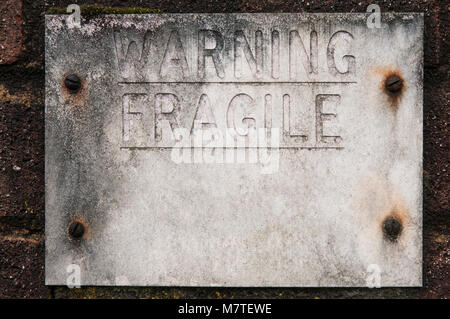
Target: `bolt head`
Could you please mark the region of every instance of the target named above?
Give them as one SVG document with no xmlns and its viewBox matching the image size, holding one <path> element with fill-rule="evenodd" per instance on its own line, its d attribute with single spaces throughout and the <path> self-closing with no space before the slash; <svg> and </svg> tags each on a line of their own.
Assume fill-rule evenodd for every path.
<svg viewBox="0 0 450 319">
<path fill-rule="evenodd" d="M 385 88 L 390 92 L 394 94 L 400 92 L 403 86 L 403 80 L 399 77 L 395 75 L 392 75 L 388 77 L 385 82 Z"/>
<path fill-rule="evenodd" d="M 74 94 L 78 92 L 80 90 L 81 86 L 81 82 L 80 78 L 76 75 L 74 74 L 70 74 L 72 75 L 69 75 L 65 78 L 64 83 L 69 92 L 69 93 Z"/>
<path fill-rule="evenodd" d="M 77 239 L 81 238 L 83 235 L 85 231 L 85 228 L 83 224 L 79 222 L 75 221 L 69 225 L 69 234 L 72 238 Z"/>
<path fill-rule="evenodd" d="M 388 217 L 383 223 L 383 231 L 384 235 L 388 240 L 393 241 L 393 242 L 397 240 L 403 229 L 403 227 L 401 223 L 397 218 L 393 217 Z"/>
</svg>

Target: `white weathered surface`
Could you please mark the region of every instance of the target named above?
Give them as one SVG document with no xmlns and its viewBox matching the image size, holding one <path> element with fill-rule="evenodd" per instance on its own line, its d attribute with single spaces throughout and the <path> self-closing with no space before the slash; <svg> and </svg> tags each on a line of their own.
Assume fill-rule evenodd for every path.
<svg viewBox="0 0 450 319">
<path fill-rule="evenodd" d="M 81 285 L 273 286 L 364 286 L 374 273 L 367 270 L 370 264 L 379 265 L 382 286 L 420 286 L 422 282 L 422 53 L 423 16 L 419 14 L 383 14 L 381 29 L 368 29 L 365 14 L 163 14 L 159 15 L 107 15 L 82 23 L 81 29 L 67 29 L 63 16 L 46 16 L 46 284 L 66 284 L 68 264 L 81 265 Z M 257 128 L 270 126 L 282 130 L 278 162 L 268 171 L 259 163 L 174 163 L 172 154 L 174 143 L 169 122 L 175 118 L 178 126 L 191 131 L 194 118 L 200 121 L 195 128 L 214 125 L 221 131 L 230 126 L 242 131 L 249 123 Z M 383 89 L 383 79 L 394 71 L 405 79 L 406 88 L 398 99 L 389 97 Z M 403 223 L 403 231 L 396 243 L 383 238 L 382 221 L 391 214 Z M 201 33 L 205 29 L 218 31 L 223 39 L 223 48 L 217 51 L 220 63 L 207 56 L 204 70 L 198 53 L 218 46 L 211 32 Z M 73 218 L 87 223 L 88 231 L 80 242 L 69 240 L 66 227 Z M 83 80 L 83 89 L 76 95 L 68 95 L 63 85 L 64 76 L 76 72 Z M 321 96 L 325 99 L 322 113 L 336 113 L 335 117 L 326 115 L 322 126 L 318 112 Z M 174 114 L 172 104 L 167 102 L 170 93 L 176 95 L 179 103 Z M 267 115 L 265 103 L 268 93 L 272 99 L 272 112 Z M 250 50 L 246 52 L 239 30 L 245 34 Z M 325 135 L 338 137 L 320 139 L 321 126 Z M 249 154 L 254 148 L 238 150 Z M 317 56 L 315 52 L 315 33 L 317 37 Z"/>
</svg>

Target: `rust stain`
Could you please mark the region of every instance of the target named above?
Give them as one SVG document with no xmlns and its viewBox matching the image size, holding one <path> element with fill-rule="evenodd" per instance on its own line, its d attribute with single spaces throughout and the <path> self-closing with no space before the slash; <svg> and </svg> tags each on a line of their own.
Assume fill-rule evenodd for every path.
<svg viewBox="0 0 450 319">
<path fill-rule="evenodd" d="M 71 219 L 66 228 L 66 233 L 68 238 L 73 242 L 79 242 L 80 239 L 87 240 L 91 238 L 90 233 L 90 229 L 87 222 L 81 218 L 77 217 L 76 217 L 72 219 Z M 70 236 L 69 231 L 70 225 L 74 222 L 78 222 L 84 226 L 84 232 L 81 238 L 79 239 L 75 239 Z"/>
<path fill-rule="evenodd" d="M 389 180 L 382 176 L 373 175 L 362 178 L 355 186 L 354 198 L 352 204 L 353 210 L 360 213 L 352 217 L 361 224 L 365 238 L 370 241 L 386 240 L 397 243 L 403 247 L 408 239 L 411 235 L 411 214 L 409 205 L 401 193 Z M 401 226 L 391 224 L 391 230 L 401 228 L 396 236 L 386 236 L 384 225 L 389 218 L 395 219 Z M 391 239 L 395 237 L 395 240 Z"/>
<path fill-rule="evenodd" d="M 71 74 L 74 74 L 74 72 L 67 72 L 62 78 L 60 83 L 60 87 L 61 95 L 66 105 L 72 108 L 80 108 L 84 106 L 86 101 L 87 95 L 87 83 L 85 79 L 83 77 L 79 76 L 79 77 L 81 81 L 81 86 L 78 92 L 76 93 L 70 93 L 66 86 L 64 82 L 66 77 Z"/>
<path fill-rule="evenodd" d="M 381 223 L 386 219 L 389 217 L 392 217 L 396 219 L 404 226 L 410 221 L 408 210 L 405 203 L 404 199 L 402 198 L 397 194 L 396 194 L 389 199 L 390 205 L 389 203 L 390 208 L 381 216 L 381 220 L 380 223 Z"/>
<path fill-rule="evenodd" d="M 387 217 L 392 217 L 400 221 L 401 224 L 404 225 L 409 222 L 408 212 L 404 205 L 402 200 L 399 200 L 397 204 L 393 205 L 393 208 L 387 212 L 385 216 L 383 218 L 383 222 Z"/>
<path fill-rule="evenodd" d="M 385 236 L 388 239 L 392 241 L 397 241 L 401 236 L 404 230 L 405 226 L 404 226 L 407 220 L 407 216 L 406 211 L 395 208 L 387 214 L 380 225 L 381 229 L 381 231 Z M 386 223 L 391 222 L 398 222 L 398 229 L 394 229 L 394 233 L 390 233 L 386 234 Z"/>
<path fill-rule="evenodd" d="M 404 77 L 399 69 L 395 67 L 376 67 L 371 70 L 373 74 L 374 74 L 380 78 L 379 86 L 380 90 L 384 93 L 387 98 L 387 104 L 389 105 L 390 109 L 396 112 L 398 110 L 398 106 L 404 93 L 407 89 L 407 85 Z M 389 91 L 386 87 L 386 80 L 393 76 L 398 77 L 402 82 L 402 86 L 400 90 L 394 93 Z"/>
</svg>

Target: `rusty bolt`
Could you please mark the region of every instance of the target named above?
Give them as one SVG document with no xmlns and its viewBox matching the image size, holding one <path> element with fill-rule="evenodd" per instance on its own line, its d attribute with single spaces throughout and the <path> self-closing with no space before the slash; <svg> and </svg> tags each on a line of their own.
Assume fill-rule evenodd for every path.
<svg viewBox="0 0 450 319">
<path fill-rule="evenodd" d="M 77 221 L 73 221 L 69 226 L 69 233 L 72 238 L 77 239 L 81 238 L 83 235 L 85 231 L 85 228 L 83 224 Z"/>
<path fill-rule="evenodd" d="M 403 86 L 403 80 L 399 77 L 395 75 L 392 75 L 388 77 L 385 82 L 385 87 L 390 93 L 395 94 L 396 94 L 401 91 L 401 90 Z"/>
<path fill-rule="evenodd" d="M 389 217 L 384 221 L 383 226 L 383 232 L 385 237 L 391 241 L 396 241 L 401 233 L 403 228 L 402 224 L 401 223 L 397 218 L 393 217 Z"/>
<path fill-rule="evenodd" d="M 71 94 L 75 94 L 80 90 L 81 86 L 81 82 L 80 78 L 76 75 L 75 74 L 71 74 L 66 77 L 64 81 L 66 87 Z"/>
</svg>

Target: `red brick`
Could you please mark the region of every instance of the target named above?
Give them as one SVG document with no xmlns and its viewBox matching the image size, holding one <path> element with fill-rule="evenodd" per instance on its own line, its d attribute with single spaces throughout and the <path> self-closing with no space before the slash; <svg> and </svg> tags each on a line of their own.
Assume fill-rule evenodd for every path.
<svg viewBox="0 0 450 319">
<path fill-rule="evenodd" d="M 22 50 L 22 0 L 2 0 L 0 3 L 0 64 L 11 64 L 17 60 Z"/>
<path fill-rule="evenodd" d="M 0 299 L 5 298 L 50 298 L 50 288 L 44 286 L 44 249 L 43 238 L 40 239 L 17 236 L 4 236 L 0 238 Z"/>
</svg>

